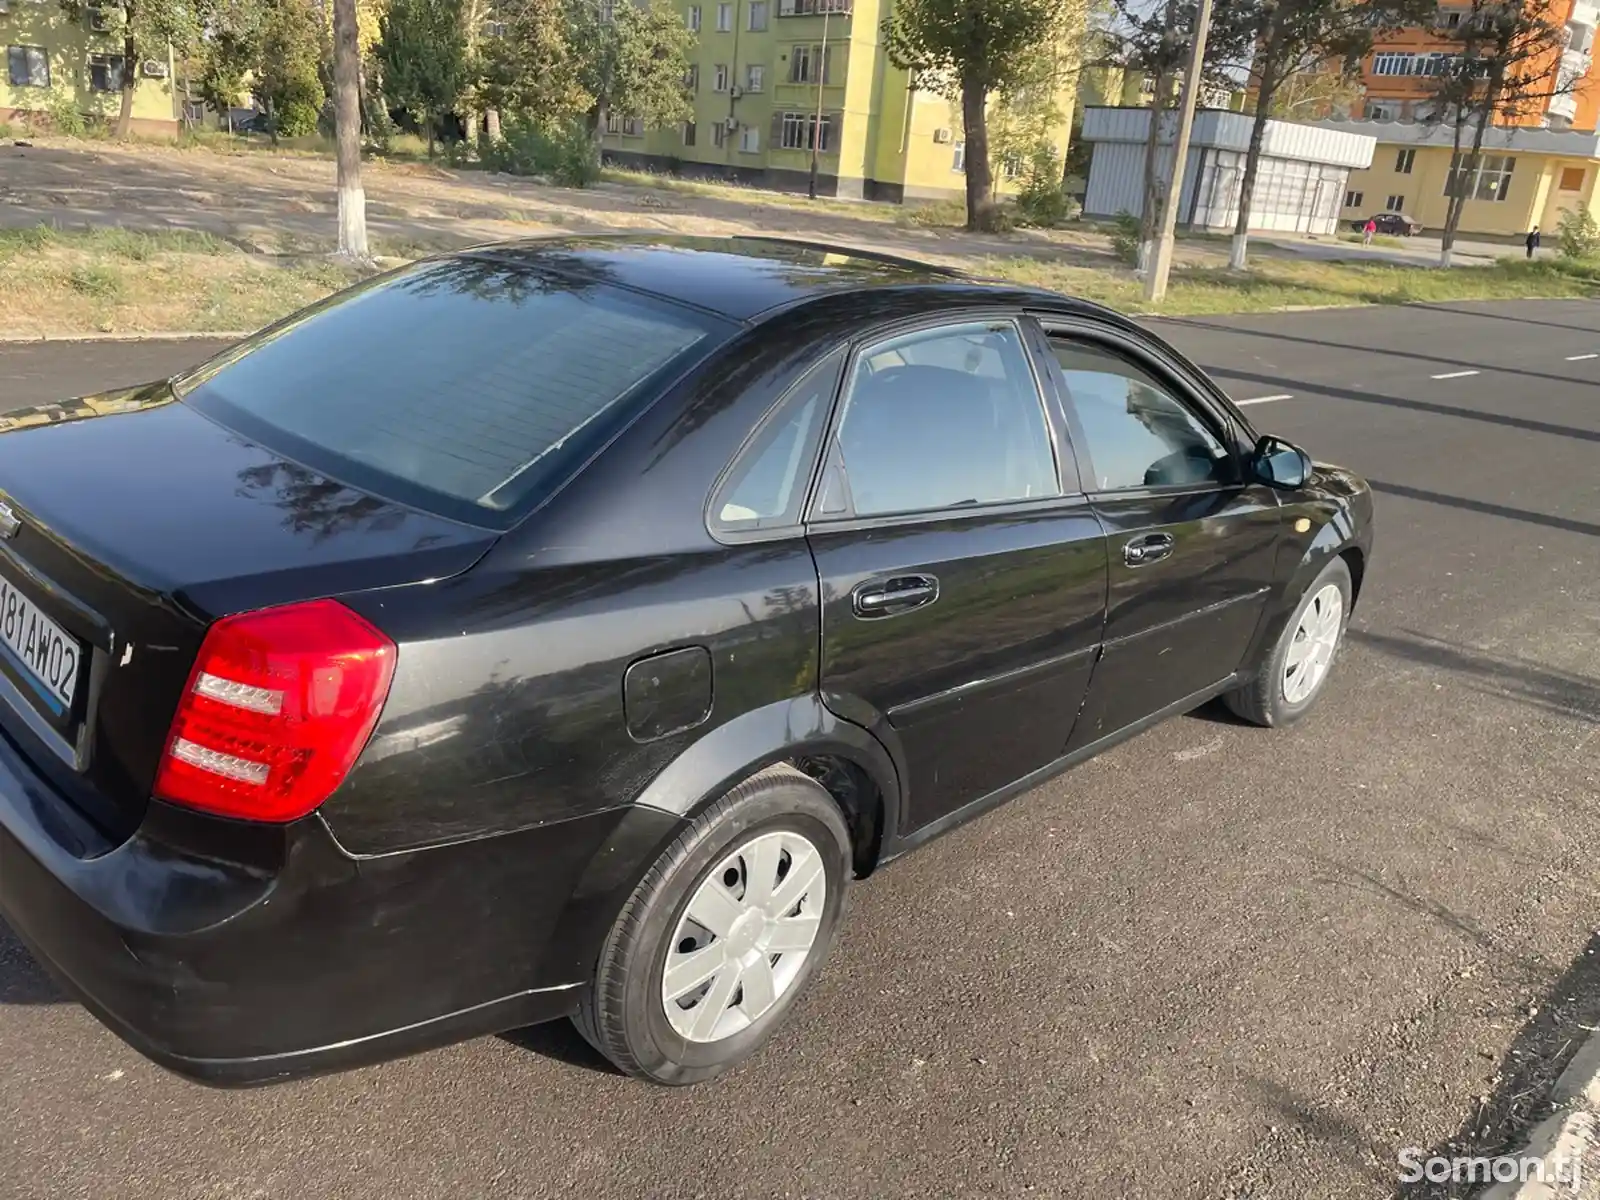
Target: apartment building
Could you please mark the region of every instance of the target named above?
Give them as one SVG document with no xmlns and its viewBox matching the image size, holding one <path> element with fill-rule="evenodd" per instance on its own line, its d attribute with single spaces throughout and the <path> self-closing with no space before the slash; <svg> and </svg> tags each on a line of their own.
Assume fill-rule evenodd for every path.
<svg viewBox="0 0 1600 1200">
<path fill-rule="evenodd" d="M 19 120 L 45 116 L 64 103 L 89 116 L 114 120 L 120 111 L 124 68 L 120 7 L 87 7 L 81 21 L 70 18 L 55 0 L 0 0 L 0 44 L 5 47 L 6 73 L 0 84 L 0 120 Z M 166 56 L 137 63 L 132 126 L 135 133 L 175 135 L 179 127 L 179 103 L 172 86 L 176 67 L 169 52 Z"/>
<path fill-rule="evenodd" d="M 1600 95 L 1592 56 L 1600 9 L 1592 0 L 1528 0 L 1551 5 L 1565 22 L 1566 43 L 1555 69 L 1571 88 L 1488 130 L 1481 160 L 1468 179 L 1462 161 L 1453 158 L 1451 125 L 1430 120 L 1432 82 L 1460 50 L 1452 34 L 1471 13 L 1468 7 L 1443 0 L 1432 23 L 1385 36 L 1363 63 L 1362 95 L 1349 117 L 1320 124 L 1372 134 L 1378 143 L 1371 168 L 1350 174 L 1341 217 L 1351 221 L 1382 211 L 1402 211 L 1434 230 L 1445 224 L 1450 188 L 1468 189 L 1461 224 L 1462 234 L 1517 239 L 1535 226 L 1551 231 L 1566 211 L 1585 206 L 1600 216 L 1596 181 L 1600 171 L 1600 138 L 1596 132 Z"/>
<path fill-rule="evenodd" d="M 808 185 L 813 147 L 817 150 L 818 193 L 880 200 L 935 199 L 964 194 L 965 149 L 957 109 L 942 97 L 910 87 L 909 75 L 889 62 L 880 30 L 891 0 L 684 0 L 679 7 L 698 38 L 687 82 L 695 105 L 693 119 L 677 128 L 652 130 L 620 113 L 612 118 L 603 141 L 608 157 L 634 165 L 737 180 L 780 189 L 803 189 Z M 1050 134 L 1059 152 L 1066 153 L 1074 96 L 1069 87 L 1057 99 L 1061 123 Z M 1000 190 L 1013 189 L 1023 163 L 1014 160 L 997 172 Z"/>
</svg>

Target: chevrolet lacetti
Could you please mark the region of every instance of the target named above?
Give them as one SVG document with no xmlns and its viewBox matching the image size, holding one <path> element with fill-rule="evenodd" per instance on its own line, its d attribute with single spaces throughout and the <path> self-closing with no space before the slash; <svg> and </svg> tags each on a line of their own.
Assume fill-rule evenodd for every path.
<svg viewBox="0 0 1600 1200">
<path fill-rule="evenodd" d="M 179 1073 L 216 1084 L 256 1083 L 357 1064 L 564 1016 L 621 1070 L 663 1084 L 702 1081 L 748 1056 L 778 1027 L 825 960 L 852 880 L 1153 724 L 1218 696 L 1245 720 L 1275 727 L 1301 718 L 1323 690 L 1368 563 L 1373 502 L 1364 482 L 1255 429 L 1204 373 L 1146 330 L 1089 303 L 868 254 L 780 240 L 594 239 L 484 247 L 419 262 L 336 295 L 173 379 L 0 417 L 0 913 L 65 988 L 136 1049 Z"/>
</svg>

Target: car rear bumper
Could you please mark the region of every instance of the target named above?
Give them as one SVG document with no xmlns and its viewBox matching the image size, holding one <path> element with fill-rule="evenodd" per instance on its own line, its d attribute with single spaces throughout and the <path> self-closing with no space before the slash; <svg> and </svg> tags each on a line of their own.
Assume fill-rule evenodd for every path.
<svg viewBox="0 0 1600 1200">
<path fill-rule="evenodd" d="M 49 791 L 9 741 L 0 736 L 0 915 L 62 985 L 132 1047 L 175 1072 L 219 1087 L 258 1084 L 385 1059 L 475 1036 L 559 1017 L 573 1011 L 618 898 L 635 878 L 631 857 L 652 853 L 678 819 L 652 810 L 612 810 L 515 834 L 370 859 L 347 856 L 318 815 L 280 828 L 219 821 L 154 803 L 135 836 L 114 847 Z"/>
</svg>

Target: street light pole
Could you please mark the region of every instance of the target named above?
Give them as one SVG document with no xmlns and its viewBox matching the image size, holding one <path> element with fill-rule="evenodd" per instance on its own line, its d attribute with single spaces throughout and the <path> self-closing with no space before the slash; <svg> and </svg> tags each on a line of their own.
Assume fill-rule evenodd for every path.
<svg viewBox="0 0 1600 1200">
<path fill-rule="evenodd" d="M 1156 245 L 1146 274 L 1144 294 L 1147 301 L 1160 302 L 1165 297 L 1174 249 L 1176 223 L 1195 111 L 1200 87 L 1212 9 L 1212 0 L 1201 0 L 1182 92 L 1180 121 Z M 1151 120 L 1157 119 L 1153 110 Z"/>
<path fill-rule="evenodd" d="M 811 149 L 808 197 L 813 200 L 817 198 L 818 158 L 822 127 L 824 97 L 823 86 L 826 74 L 828 26 L 832 0 L 823 0 L 823 10 L 824 20 L 817 72 L 818 76 L 815 122 L 811 131 Z"/>
</svg>

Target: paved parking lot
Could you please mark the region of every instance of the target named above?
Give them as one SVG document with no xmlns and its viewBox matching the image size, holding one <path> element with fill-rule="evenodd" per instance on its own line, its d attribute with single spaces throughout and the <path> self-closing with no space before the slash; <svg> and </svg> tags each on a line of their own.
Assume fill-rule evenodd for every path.
<svg viewBox="0 0 1600 1200">
<path fill-rule="evenodd" d="M 1302 313 L 1164 324 L 1163 331 L 1219 376 L 1261 426 L 1369 475 L 1378 490 L 1378 546 L 1345 655 L 1319 711 L 1291 732 L 1247 729 L 1208 709 L 1157 728 L 895 865 L 856 890 L 842 945 L 792 1023 L 760 1057 L 717 1085 L 681 1092 L 650 1089 L 609 1074 L 564 1025 L 490 1039 L 343 1076 L 242 1093 L 203 1091 L 147 1064 L 55 991 L 22 950 L 0 932 L 0 1195 L 43 1199 L 580 1196 L 870 1197 L 958 1195 L 1380 1197 L 1395 1193 L 1396 1152 L 1486 1130 L 1489 1142 L 1532 1104 L 1553 1061 L 1600 1018 L 1600 870 L 1600 310 L 1583 302 Z M 175 369 L 204 347 L 179 345 L 0 347 L 0 408 Z"/>
</svg>

